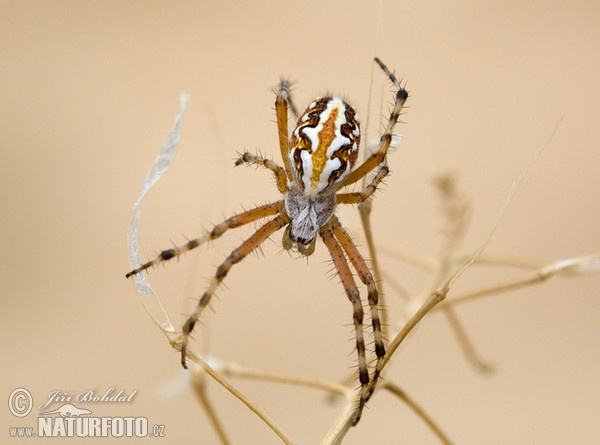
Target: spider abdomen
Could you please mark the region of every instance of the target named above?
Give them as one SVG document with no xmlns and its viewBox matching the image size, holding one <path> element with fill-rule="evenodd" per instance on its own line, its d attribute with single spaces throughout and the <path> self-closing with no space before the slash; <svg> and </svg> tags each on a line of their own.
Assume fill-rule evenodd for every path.
<svg viewBox="0 0 600 445">
<path fill-rule="evenodd" d="M 339 97 L 323 97 L 314 100 L 300 117 L 296 127 L 292 133 L 289 156 L 294 176 L 305 195 L 313 197 L 327 191 L 335 191 L 352 169 L 357 159 L 360 140 L 360 130 L 359 119 L 354 109 Z"/>
</svg>

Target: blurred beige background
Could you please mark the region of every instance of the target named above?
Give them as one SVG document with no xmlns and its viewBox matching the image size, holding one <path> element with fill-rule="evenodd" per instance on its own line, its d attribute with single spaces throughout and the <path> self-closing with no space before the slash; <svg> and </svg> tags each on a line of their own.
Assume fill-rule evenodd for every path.
<svg viewBox="0 0 600 445">
<path fill-rule="evenodd" d="M 165 427 L 166 438 L 143 442 L 214 444 L 217 440 L 193 395 L 186 388 L 178 357 L 149 320 L 128 281 L 127 232 L 132 207 L 148 171 L 173 122 L 181 89 L 191 94 L 191 104 L 185 116 L 180 154 L 143 206 L 140 236 L 144 258 L 237 211 L 278 197 L 268 173 L 233 166 L 236 150 L 258 150 L 278 160 L 272 89 L 282 75 L 295 81 L 295 97 L 300 106 L 329 90 L 350 98 L 365 121 L 373 56 L 378 55 L 406 81 L 412 97 L 400 128 L 404 142 L 389 160 L 393 173 L 376 199 L 373 220 L 379 244 L 410 247 L 431 255 L 439 249 L 441 220 L 437 198 L 430 185 L 431 175 L 440 168 L 454 168 L 474 207 L 465 249 L 476 249 L 493 224 L 509 189 L 564 115 L 557 132 L 516 196 L 487 251 L 549 261 L 600 251 L 600 149 L 600 4 L 582 1 L 434 2 L 344 2 L 232 2 L 0 1 L 0 119 L 1 267 L 2 399 L 17 386 L 32 392 L 35 406 L 30 417 L 16 419 L 3 406 L 0 442 L 9 443 L 8 426 L 35 426 L 39 406 L 51 391 L 78 392 L 114 388 L 138 393 L 129 405 L 79 405 L 105 416 L 143 416 Z M 409 337 L 386 375 L 413 396 L 458 444 L 599 443 L 600 352 L 600 278 L 596 276 L 554 280 L 537 287 L 460 306 L 457 311 L 480 354 L 497 368 L 491 376 L 479 376 L 466 362 L 442 314 L 434 313 Z M 350 307 L 336 279 L 329 279 L 329 266 L 322 244 L 307 264 L 281 253 L 279 234 L 229 275 L 206 330 L 195 333 L 198 340 L 208 338 L 213 354 L 257 368 L 334 381 L 346 376 L 354 362 Z M 235 380 L 238 385 L 300 443 L 317 443 L 337 413 L 318 392 Z M 225 254 L 250 232 L 242 230 L 150 275 L 170 315 L 179 326 Z M 344 443 L 438 443 L 433 434 L 400 402 L 383 392 L 373 398 L 358 428 L 352 429 Z M 262 423 L 216 384 L 209 389 L 234 444 L 279 443 Z M 418 290 L 424 277 L 383 255 L 384 268 Z M 457 285 L 465 290 L 506 277 L 506 273 L 469 271 Z M 374 110 L 387 110 L 390 87 L 376 70 L 373 87 Z M 361 239 L 356 211 L 344 210 L 344 223 Z M 372 113 L 370 135 L 378 135 L 379 111 Z M 387 298 L 392 316 L 400 301 L 390 290 Z"/>
</svg>

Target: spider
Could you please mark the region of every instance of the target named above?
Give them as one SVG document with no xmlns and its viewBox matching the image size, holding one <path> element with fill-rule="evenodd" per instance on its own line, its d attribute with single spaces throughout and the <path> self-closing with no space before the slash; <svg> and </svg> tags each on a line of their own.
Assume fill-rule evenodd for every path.
<svg viewBox="0 0 600 445">
<path fill-rule="evenodd" d="M 353 424 L 357 423 L 380 375 L 385 349 L 378 308 L 379 291 L 376 282 L 363 257 L 335 214 L 336 206 L 340 204 L 360 204 L 369 199 L 389 172 L 387 165 L 387 152 L 392 139 L 394 129 L 408 94 L 396 77 L 378 57 L 376 62 L 396 88 L 393 106 L 377 148 L 355 169 L 361 137 L 359 119 L 353 107 L 339 97 L 328 96 L 316 98 L 298 119 L 290 138 L 288 131 L 288 108 L 297 116 L 291 97 L 289 81 L 281 80 L 276 95 L 275 107 L 279 141 L 283 167 L 264 157 L 246 152 L 236 161 L 236 165 L 243 164 L 261 166 L 272 172 L 282 199 L 239 213 L 214 226 L 211 231 L 182 245 L 161 251 L 158 256 L 126 274 L 128 278 L 162 262 L 170 260 L 211 240 L 219 238 L 227 231 L 263 219 L 270 218 L 237 248 L 219 265 L 211 282 L 182 328 L 181 363 L 185 369 L 188 339 L 202 313 L 233 266 L 241 261 L 277 231 L 284 228 L 282 243 L 284 249 L 296 251 L 305 256 L 310 256 L 314 251 L 318 234 L 328 249 L 347 296 L 352 305 L 358 363 L 358 375 L 360 383 L 360 397 Z M 366 286 L 374 339 L 375 364 L 370 377 L 363 328 L 363 305 L 351 268 L 355 270 L 361 282 Z M 338 192 L 367 176 L 372 171 L 374 176 L 362 191 Z"/>
</svg>

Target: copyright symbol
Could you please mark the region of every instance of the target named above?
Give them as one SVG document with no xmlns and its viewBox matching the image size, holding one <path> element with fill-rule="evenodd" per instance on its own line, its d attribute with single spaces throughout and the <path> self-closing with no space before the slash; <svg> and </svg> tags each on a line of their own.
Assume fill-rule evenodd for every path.
<svg viewBox="0 0 600 445">
<path fill-rule="evenodd" d="M 23 417 L 27 416 L 30 412 L 32 408 L 33 403 L 33 399 L 31 393 L 27 389 L 21 388 L 17 388 L 12 391 L 9 397 L 8 401 L 8 405 L 9 409 L 14 416 L 19 417 Z"/>
</svg>

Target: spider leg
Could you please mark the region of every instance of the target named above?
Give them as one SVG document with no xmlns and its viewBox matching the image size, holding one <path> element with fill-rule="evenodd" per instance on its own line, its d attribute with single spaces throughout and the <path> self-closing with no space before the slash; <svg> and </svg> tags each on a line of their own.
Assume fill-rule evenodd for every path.
<svg viewBox="0 0 600 445">
<path fill-rule="evenodd" d="M 361 192 L 341 193 L 337 194 L 336 199 L 336 204 L 358 204 L 362 203 L 372 196 L 377 189 L 378 186 L 389 173 L 389 169 L 386 165 L 382 165 L 377 174 L 373 179 Z"/>
<path fill-rule="evenodd" d="M 385 348 L 378 307 L 379 297 L 379 293 L 376 282 L 371 272 L 366 263 L 349 234 L 341 225 L 338 218 L 334 215 L 330 223 L 333 229 L 334 235 L 337 239 L 357 273 L 362 283 L 367 287 L 368 297 L 368 301 L 371 313 L 372 327 L 374 335 L 376 362 L 371 382 L 370 382 L 366 400 L 370 398 L 374 390 L 380 375 L 385 354 Z"/>
<path fill-rule="evenodd" d="M 203 236 L 191 240 L 179 246 L 161 251 L 158 256 L 134 269 L 126 274 L 126 278 L 128 278 L 158 264 L 179 256 L 186 252 L 195 248 L 207 242 L 218 238 L 224 234 L 227 230 L 239 227 L 253 222 L 260 219 L 278 214 L 284 207 L 283 201 L 276 201 L 241 213 L 233 216 L 218 224 L 209 232 Z"/>
<path fill-rule="evenodd" d="M 289 159 L 289 144 L 288 121 L 288 108 L 290 105 L 290 83 L 286 80 L 281 79 L 278 91 L 276 95 L 276 99 L 275 106 L 278 130 L 279 144 L 282 159 L 288 180 L 291 181 L 293 177 Z M 293 107 L 293 112 L 297 115 L 297 111 Z"/>
<path fill-rule="evenodd" d="M 188 338 L 205 307 L 209 304 L 213 295 L 220 284 L 233 266 L 243 260 L 249 254 L 261 245 L 269 236 L 289 223 L 289 217 L 284 213 L 261 226 L 256 232 L 242 243 L 238 248 L 234 249 L 221 265 L 218 268 L 209 286 L 200 299 L 197 306 L 183 326 L 182 331 L 181 364 L 187 370 L 186 358 Z"/>
<path fill-rule="evenodd" d="M 258 165 L 262 166 L 273 172 L 275 177 L 278 189 L 280 193 L 285 194 L 288 189 L 285 169 L 278 165 L 273 161 L 264 157 L 252 154 L 248 152 L 244 152 L 236 162 L 235 165 L 237 166 L 243 163 Z"/>
<path fill-rule="evenodd" d="M 364 313 L 359 292 L 353 277 L 344 252 L 334 234 L 334 229 L 330 222 L 321 228 L 320 234 L 329 251 L 342 283 L 348 298 L 352 304 L 353 308 L 353 316 L 356 340 L 356 346 L 358 357 L 359 380 L 361 385 L 361 391 L 359 403 L 352 425 L 356 425 L 360 419 L 364 405 L 368 398 L 369 376 L 363 329 L 363 321 Z"/>
<path fill-rule="evenodd" d="M 390 80 L 398 90 L 395 96 L 394 104 L 386 125 L 384 132 L 381 137 L 377 150 L 373 153 L 359 166 L 346 177 L 340 186 L 343 187 L 355 183 L 361 179 L 386 159 L 387 154 L 393 135 L 393 130 L 398 120 L 405 102 L 408 97 L 408 93 L 396 78 L 383 63 L 380 59 L 375 58 L 375 61 L 389 78 Z"/>
</svg>

